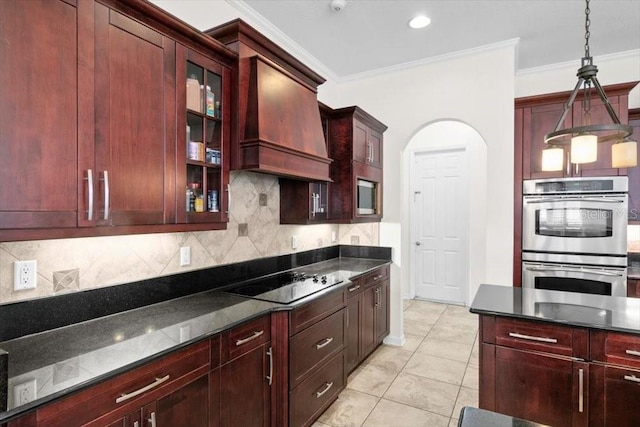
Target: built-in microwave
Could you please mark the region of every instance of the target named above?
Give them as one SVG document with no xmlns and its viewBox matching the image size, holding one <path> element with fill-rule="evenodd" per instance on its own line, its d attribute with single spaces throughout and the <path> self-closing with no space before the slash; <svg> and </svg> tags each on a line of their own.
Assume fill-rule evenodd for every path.
<svg viewBox="0 0 640 427">
<path fill-rule="evenodd" d="M 361 179 L 357 179 L 357 207 L 356 205 L 358 215 L 373 215 L 377 214 L 378 207 L 377 200 L 378 183 L 371 181 Z"/>
</svg>

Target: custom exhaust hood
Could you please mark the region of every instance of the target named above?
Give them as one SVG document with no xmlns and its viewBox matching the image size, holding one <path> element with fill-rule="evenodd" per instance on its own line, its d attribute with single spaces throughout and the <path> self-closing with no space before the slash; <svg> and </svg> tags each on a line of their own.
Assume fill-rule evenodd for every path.
<svg viewBox="0 0 640 427">
<path fill-rule="evenodd" d="M 320 76 L 243 21 L 238 19 L 208 30 L 204 32 L 240 54 L 234 86 L 238 93 L 236 104 L 231 107 L 237 115 L 232 133 L 232 146 L 230 156 L 232 170 L 243 169 L 296 179 L 329 181 L 329 160 L 320 117 L 316 88 L 326 80 Z"/>
</svg>

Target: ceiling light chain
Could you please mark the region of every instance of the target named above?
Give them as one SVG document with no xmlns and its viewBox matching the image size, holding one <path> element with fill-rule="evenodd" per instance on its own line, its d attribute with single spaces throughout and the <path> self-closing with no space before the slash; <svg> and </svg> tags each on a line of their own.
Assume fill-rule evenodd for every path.
<svg viewBox="0 0 640 427">
<path fill-rule="evenodd" d="M 586 0 L 585 17 L 585 57 L 590 57 L 589 42 L 590 33 L 589 29 L 590 25 L 590 20 L 589 16 L 590 12 L 589 1 L 591 0 Z"/>
</svg>

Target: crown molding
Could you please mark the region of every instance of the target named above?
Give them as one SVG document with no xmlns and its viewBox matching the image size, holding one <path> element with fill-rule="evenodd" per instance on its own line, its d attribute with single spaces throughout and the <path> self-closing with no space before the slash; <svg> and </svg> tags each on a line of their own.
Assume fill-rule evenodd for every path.
<svg viewBox="0 0 640 427">
<path fill-rule="evenodd" d="M 313 70 L 324 77 L 333 81 L 339 81 L 340 79 L 338 75 L 321 61 L 311 54 L 305 49 L 266 19 L 254 9 L 242 0 L 226 0 L 228 3 L 239 11 L 242 17 L 246 21 L 275 43 Z"/>
<path fill-rule="evenodd" d="M 522 76 L 569 68 L 575 68 L 580 66 L 580 60 L 573 60 L 569 61 L 524 69 L 516 71 L 516 76 Z M 594 57 L 594 63 L 598 62 L 602 62 L 610 60 L 618 60 L 631 58 L 636 59 L 640 58 L 640 49 L 636 49 L 614 53 Z"/>
<path fill-rule="evenodd" d="M 366 78 L 413 68 L 436 63 L 444 62 L 463 57 L 480 53 L 484 53 L 508 47 L 512 47 L 517 48 L 519 42 L 519 38 L 515 38 L 499 42 L 445 54 L 407 62 L 391 66 L 345 76 L 341 77 L 338 82 L 341 83 Z"/>
</svg>

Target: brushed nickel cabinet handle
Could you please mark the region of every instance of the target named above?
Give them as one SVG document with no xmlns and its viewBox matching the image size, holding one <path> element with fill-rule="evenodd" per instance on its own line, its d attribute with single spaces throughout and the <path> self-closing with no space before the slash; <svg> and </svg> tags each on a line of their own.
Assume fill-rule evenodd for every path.
<svg viewBox="0 0 640 427">
<path fill-rule="evenodd" d="M 256 331 L 250 336 L 246 338 L 237 340 L 236 342 L 236 346 L 239 346 L 255 339 L 262 335 L 264 332 L 264 330 L 259 330 L 261 331 Z"/>
<path fill-rule="evenodd" d="M 148 420 L 149 423 L 151 427 L 156 427 L 156 416 L 155 411 L 150 413 L 150 417 Z"/>
<path fill-rule="evenodd" d="M 579 368 L 579 412 L 583 413 L 584 409 L 584 370 Z"/>
<path fill-rule="evenodd" d="M 632 382 L 640 384 L 640 378 L 639 378 L 634 375 L 625 375 L 624 378 L 625 380 L 632 381 Z"/>
<path fill-rule="evenodd" d="M 108 220 L 110 207 L 109 208 L 110 198 L 110 187 L 109 182 L 108 171 L 105 170 L 103 174 L 103 179 L 105 187 L 104 188 L 104 204 L 105 208 L 104 209 L 104 220 Z"/>
<path fill-rule="evenodd" d="M 230 214 L 231 208 L 231 194 L 230 187 L 228 184 L 226 189 L 227 195 L 227 209 L 226 213 L 229 214 Z"/>
<path fill-rule="evenodd" d="M 551 343 L 557 343 L 557 339 L 552 338 L 540 337 L 533 336 L 516 333 L 509 333 L 508 335 L 511 337 L 540 342 Z"/>
<path fill-rule="evenodd" d="M 348 289 L 349 292 L 351 292 L 355 291 L 360 288 L 360 285 L 357 285 L 353 287 Z"/>
<path fill-rule="evenodd" d="M 270 386 L 272 385 L 273 375 L 273 356 L 272 347 L 269 347 L 267 354 L 269 357 L 269 374 L 266 378 L 268 381 L 268 385 Z"/>
<path fill-rule="evenodd" d="M 92 169 L 88 169 L 87 172 L 87 176 L 86 180 L 88 181 L 88 211 L 87 218 L 90 222 L 93 218 L 94 196 L 93 180 L 93 176 Z"/>
<path fill-rule="evenodd" d="M 319 398 L 323 395 L 333 386 L 333 382 L 329 383 L 325 383 L 325 387 L 324 390 L 316 392 L 316 397 Z"/>
<path fill-rule="evenodd" d="M 629 355 L 636 356 L 640 357 L 640 351 L 630 350 L 628 349 L 624 352 Z"/>
<path fill-rule="evenodd" d="M 332 342 L 333 341 L 333 337 L 328 337 L 324 339 L 323 342 L 319 343 L 316 344 L 316 349 L 318 350 L 326 346 Z"/>
<path fill-rule="evenodd" d="M 380 288 L 376 288 L 375 293 L 375 306 L 376 308 L 380 306 L 380 293 L 381 289 Z"/>
<path fill-rule="evenodd" d="M 170 379 L 170 375 L 167 375 L 161 378 L 156 378 L 154 382 L 148 385 L 130 393 L 124 393 L 114 400 L 116 403 L 120 403 L 130 399 L 146 392 L 156 387 Z"/>
</svg>

